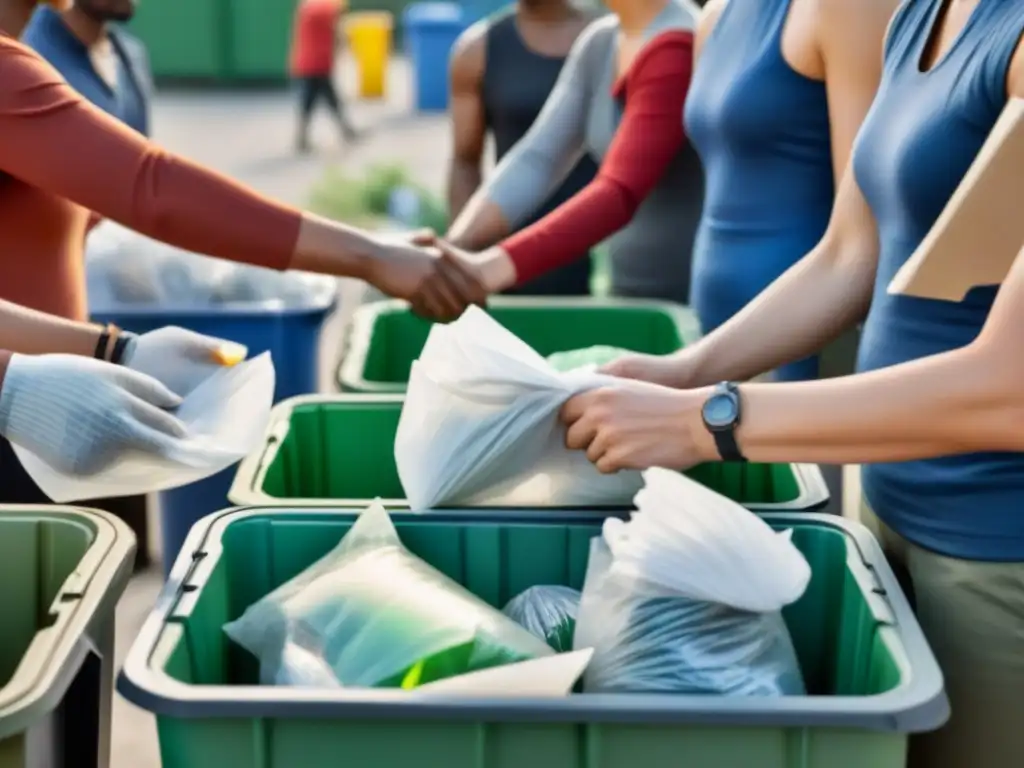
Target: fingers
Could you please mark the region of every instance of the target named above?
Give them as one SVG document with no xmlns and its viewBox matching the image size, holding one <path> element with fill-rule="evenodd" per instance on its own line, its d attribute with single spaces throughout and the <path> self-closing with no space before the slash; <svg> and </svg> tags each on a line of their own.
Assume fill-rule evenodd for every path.
<svg viewBox="0 0 1024 768">
<path fill-rule="evenodd" d="M 136 371 L 118 366 L 112 366 L 112 371 L 117 383 L 126 391 L 137 398 L 159 409 L 169 409 L 176 408 L 182 403 L 182 398 L 156 379 Z"/>
<path fill-rule="evenodd" d="M 438 247 L 441 254 L 439 268 L 461 297 L 469 304 L 485 305 L 488 294 L 486 287 L 478 277 L 476 273 L 469 265 L 466 259 L 458 254 L 451 245 L 443 241 L 438 241 Z"/>
<path fill-rule="evenodd" d="M 169 437 L 176 438 L 183 438 L 187 436 L 188 430 L 184 423 L 172 414 L 138 398 L 131 398 L 128 403 L 129 416 L 134 419 L 144 427 Z"/>
<path fill-rule="evenodd" d="M 435 245 L 438 238 L 436 233 L 431 228 L 422 228 L 411 233 L 409 237 L 409 242 L 414 245 L 423 247 Z"/>
<path fill-rule="evenodd" d="M 245 360 L 248 355 L 248 348 L 244 345 L 228 341 L 219 341 L 219 346 L 209 351 L 209 356 L 212 361 L 222 366 L 231 367 Z"/>
<path fill-rule="evenodd" d="M 469 304 L 484 304 L 487 296 L 486 289 L 477 278 L 468 257 L 442 241 L 436 241 L 441 254 L 434 262 L 434 271 L 420 286 L 412 302 L 414 310 L 431 318 L 445 321 L 458 318 Z"/>
</svg>

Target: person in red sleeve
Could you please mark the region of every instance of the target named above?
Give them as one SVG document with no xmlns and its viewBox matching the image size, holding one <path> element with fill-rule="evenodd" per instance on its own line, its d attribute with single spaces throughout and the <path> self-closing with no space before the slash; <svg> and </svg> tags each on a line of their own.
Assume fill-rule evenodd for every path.
<svg viewBox="0 0 1024 768">
<path fill-rule="evenodd" d="M 479 278 L 492 293 L 529 281 L 607 239 L 612 259 L 612 292 L 617 295 L 688 301 L 692 242 L 701 209 L 702 175 L 699 162 L 683 133 L 682 114 L 692 70 L 694 31 L 700 9 L 691 0 L 614 0 L 607 5 L 614 13 L 591 24 L 577 41 L 538 120 L 465 207 L 440 245 L 475 266 Z M 601 162 L 595 179 L 561 206 L 532 225 L 519 229 L 585 152 Z M 471 257 L 462 250 L 485 251 Z"/>
<path fill-rule="evenodd" d="M 291 73 L 296 83 L 299 101 L 296 147 L 302 154 L 309 151 L 309 128 L 314 109 L 322 101 L 336 121 L 345 140 L 351 141 L 357 138 L 358 133 L 347 118 L 344 102 L 334 85 L 333 78 L 336 56 L 339 46 L 339 24 L 348 4 L 343 0 L 301 0 L 296 9 L 291 54 Z"/>
</svg>

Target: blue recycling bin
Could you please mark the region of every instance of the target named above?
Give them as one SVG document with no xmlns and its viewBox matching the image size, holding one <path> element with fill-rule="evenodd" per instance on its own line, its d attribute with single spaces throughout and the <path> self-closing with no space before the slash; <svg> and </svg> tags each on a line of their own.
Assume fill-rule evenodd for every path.
<svg viewBox="0 0 1024 768">
<path fill-rule="evenodd" d="M 458 4 L 444 2 L 425 2 L 410 5 L 403 14 L 404 34 L 413 69 L 415 109 L 419 111 L 443 111 L 447 109 L 449 100 L 448 65 L 450 52 L 458 37 L 467 25 L 467 18 Z"/>
<path fill-rule="evenodd" d="M 335 304 L 336 293 L 324 292 L 313 297 L 307 306 L 284 308 L 274 303 L 229 305 L 198 308 L 183 308 L 144 306 L 94 307 L 91 315 L 99 323 L 111 322 L 134 333 L 144 333 L 166 326 L 179 326 L 200 333 L 227 339 L 248 346 L 251 357 L 270 350 L 274 363 L 276 375 L 275 402 L 298 395 L 316 392 L 318 387 L 318 353 L 321 330 Z M 228 506 L 227 494 L 238 467 L 234 466 L 202 481 L 160 493 L 163 568 L 166 576 L 193 524 L 204 516 Z"/>
</svg>

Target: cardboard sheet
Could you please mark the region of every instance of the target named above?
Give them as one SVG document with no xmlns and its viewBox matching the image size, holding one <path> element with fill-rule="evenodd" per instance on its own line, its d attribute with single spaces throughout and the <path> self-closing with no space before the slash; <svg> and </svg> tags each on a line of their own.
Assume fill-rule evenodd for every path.
<svg viewBox="0 0 1024 768">
<path fill-rule="evenodd" d="M 889 293 L 959 302 L 975 287 L 1002 283 L 1024 242 L 1024 215 L 1019 196 L 1024 170 L 1024 99 L 1011 99 L 965 177 L 929 233 L 887 287 Z"/>
</svg>

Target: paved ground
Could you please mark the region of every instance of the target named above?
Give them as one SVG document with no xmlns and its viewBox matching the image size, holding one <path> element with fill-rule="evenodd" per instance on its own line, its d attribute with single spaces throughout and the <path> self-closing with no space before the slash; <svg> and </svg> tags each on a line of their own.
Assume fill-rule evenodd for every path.
<svg viewBox="0 0 1024 768">
<path fill-rule="evenodd" d="M 314 141 L 321 150 L 311 156 L 299 158 L 292 153 L 294 109 L 289 93 L 238 93 L 196 94 L 162 93 L 154 105 L 153 121 L 156 138 L 168 148 L 224 172 L 268 194 L 302 205 L 310 188 L 331 163 L 355 170 L 379 162 L 404 164 L 420 182 L 441 191 L 447 158 L 445 116 L 422 117 L 411 114 L 408 71 L 401 62 L 392 71 L 389 100 L 385 103 L 353 103 L 353 122 L 369 130 L 366 140 L 351 148 L 340 147 L 329 121 L 323 116 L 314 126 Z M 160 768 L 154 721 L 146 714 L 117 697 L 114 707 L 112 768 Z M 121 661 L 160 589 L 161 576 L 155 571 L 134 579 L 119 607 L 117 635 L 118 665 Z M 341 330 L 346 316 L 362 296 L 362 286 L 349 283 L 342 286 L 342 309 L 328 326 L 321 351 L 322 387 L 329 390 Z M 158 541 L 150 543 L 158 552 Z"/>
</svg>

